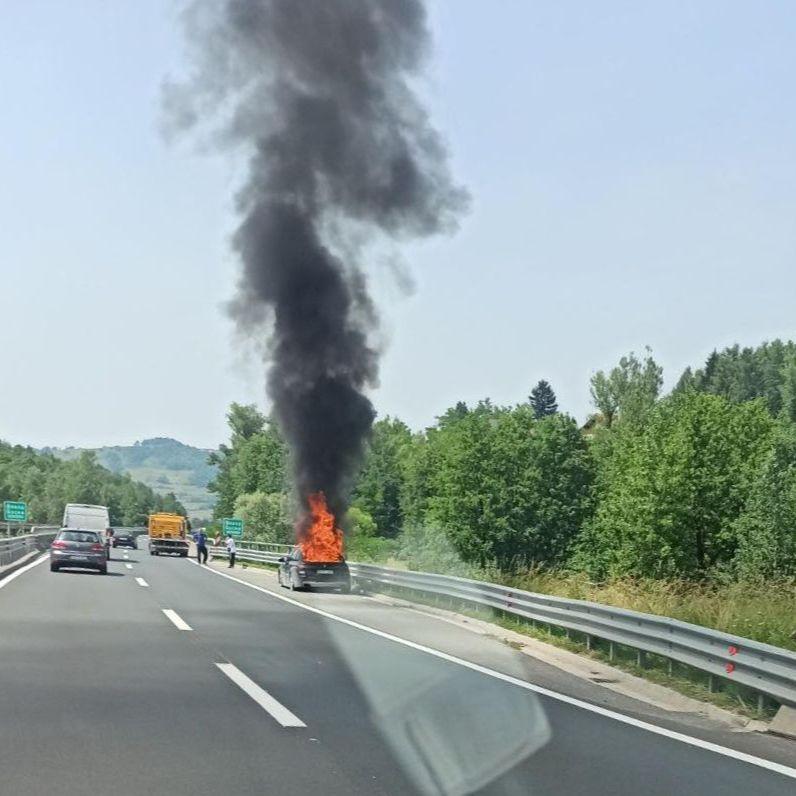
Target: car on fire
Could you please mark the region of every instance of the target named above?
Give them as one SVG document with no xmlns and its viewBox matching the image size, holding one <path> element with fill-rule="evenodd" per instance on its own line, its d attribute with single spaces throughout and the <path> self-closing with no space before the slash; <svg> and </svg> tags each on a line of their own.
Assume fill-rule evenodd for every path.
<svg viewBox="0 0 796 796">
<path fill-rule="evenodd" d="M 291 590 L 323 588 L 336 589 L 344 593 L 349 593 L 351 589 L 351 577 L 349 568 L 344 559 L 332 562 L 314 562 L 305 561 L 300 546 L 295 546 L 289 555 L 280 557 L 277 578 L 280 586 Z"/>
</svg>

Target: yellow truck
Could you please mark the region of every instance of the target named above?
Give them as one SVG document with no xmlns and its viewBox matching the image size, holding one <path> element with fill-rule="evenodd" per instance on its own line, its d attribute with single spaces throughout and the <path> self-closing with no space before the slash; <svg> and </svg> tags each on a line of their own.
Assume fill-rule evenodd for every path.
<svg viewBox="0 0 796 796">
<path fill-rule="evenodd" d="M 189 543 L 186 537 L 189 529 L 187 519 L 180 515 L 169 513 L 157 513 L 149 515 L 148 521 L 149 547 L 150 555 L 158 555 L 162 553 L 177 554 L 185 558 L 189 551 Z"/>
</svg>

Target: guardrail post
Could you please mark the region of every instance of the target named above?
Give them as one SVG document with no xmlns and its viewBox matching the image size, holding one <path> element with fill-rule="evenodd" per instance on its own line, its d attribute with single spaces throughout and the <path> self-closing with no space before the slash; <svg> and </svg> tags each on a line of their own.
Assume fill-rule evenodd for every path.
<svg viewBox="0 0 796 796">
<path fill-rule="evenodd" d="M 615 657 L 615 645 L 613 641 L 609 641 L 609 661 L 614 661 Z"/>
<path fill-rule="evenodd" d="M 765 696 L 762 692 L 758 692 L 757 697 L 757 707 L 758 713 L 763 714 L 765 707 Z"/>
<path fill-rule="evenodd" d="M 639 668 L 646 668 L 646 656 L 645 652 L 641 650 L 636 650 L 636 663 Z"/>
<path fill-rule="evenodd" d="M 592 636 L 588 634 L 587 634 L 585 638 L 586 648 L 590 652 L 592 648 Z"/>
<path fill-rule="evenodd" d="M 716 693 L 716 684 L 715 679 L 713 674 L 709 674 L 708 681 L 708 687 L 709 693 Z"/>
</svg>

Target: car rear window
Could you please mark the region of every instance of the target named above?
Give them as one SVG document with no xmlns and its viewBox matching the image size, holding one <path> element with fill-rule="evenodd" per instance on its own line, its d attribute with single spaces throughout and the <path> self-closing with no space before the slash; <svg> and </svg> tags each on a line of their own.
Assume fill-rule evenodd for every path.
<svg viewBox="0 0 796 796">
<path fill-rule="evenodd" d="M 67 541 L 89 543 L 96 543 L 100 541 L 98 534 L 93 532 L 68 530 L 70 531 L 62 531 L 59 535 L 59 540 Z"/>
</svg>

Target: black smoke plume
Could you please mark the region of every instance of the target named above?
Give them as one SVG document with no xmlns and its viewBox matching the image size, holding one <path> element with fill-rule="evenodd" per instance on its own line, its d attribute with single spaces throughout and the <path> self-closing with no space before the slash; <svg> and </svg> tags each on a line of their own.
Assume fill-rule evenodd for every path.
<svg viewBox="0 0 796 796">
<path fill-rule="evenodd" d="M 297 490 L 305 506 L 307 495 L 322 490 L 334 515 L 340 518 L 374 418 L 374 409 L 365 392 L 378 381 L 378 353 L 371 341 L 377 320 L 360 266 L 364 243 L 376 236 L 399 238 L 429 235 L 453 227 L 467 196 L 451 182 L 444 148 L 411 86 L 429 51 L 429 39 L 423 0 L 199 0 L 186 8 L 185 19 L 193 71 L 186 83 L 166 85 L 165 96 L 170 120 L 178 127 L 209 125 L 223 146 L 243 146 L 249 152 L 248 173 L 237 201 L 241 221 L 233 239 L 243 267 L 231 312 L 241 330 L 268 339 L 267 387 L 276 419 L 291 449 Z"/>
</svg>

